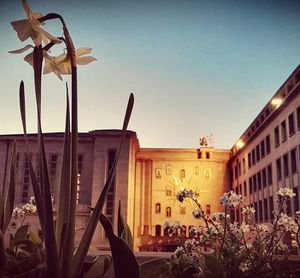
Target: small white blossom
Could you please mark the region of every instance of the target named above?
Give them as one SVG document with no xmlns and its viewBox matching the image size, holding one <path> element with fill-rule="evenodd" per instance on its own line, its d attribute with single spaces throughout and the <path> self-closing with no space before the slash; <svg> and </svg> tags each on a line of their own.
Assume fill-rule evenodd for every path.
<svg viewBox="0 0 300 278">
<path fill-rule="evenodd" d="M 253 207 L 249 206 L 246 206 L 242 208 L 242 213 L 243 215 L 248 214 L 254 214 L 255 213 L 255 209 Z"/>
<path fill-rule="evenodd" d="M 266 233 L 269 231 L 269 227 L 267 225 L 263 224 L 259 224 L 257 227 L 259 232 L 260 231 Z"/>
<path fill-rule="evenodd" d="M 285 231 L 290 231 L 296 233 L 298 229 L 298 225 L 297 224 L 292 218 L 287 215 L 283 213 L 282 212 L 279 216 L 277 224 L 282 227 Z"/>
<path fill-rule="evenodd" d="M 283 197 L 292 198 L 296 195 L 293 191 L 293 190 L 287 187 L 282 187 L 282 189 L 281 187 L 277 193 L 279 195 Z"/>
<path fill-rule="evenodd" d="M 240 226 L 241 231 L 245 234 L 246 233 L 250 232 L 250 229 L 249 225 L 244 222 L 242 222 L 242 224 Z"/>
<path fill-rule="evenodd" d="M 231 191 L 223 194 L 223 195 L 220 199 L 220 203 L 225 207 L 233 208 L 239 205 L 243 204 L 244 200 L 244 197 L 241 195 L 239 195 L 232 191 Z"/>
<path fill-rule="evenodd" d="M 201 209 L 198 208 L 196 209 L 191 213 L 193 214 L 194 218 L 199 219 L 202 217 L 203 217 L 204 213 Z"/>
</svg>

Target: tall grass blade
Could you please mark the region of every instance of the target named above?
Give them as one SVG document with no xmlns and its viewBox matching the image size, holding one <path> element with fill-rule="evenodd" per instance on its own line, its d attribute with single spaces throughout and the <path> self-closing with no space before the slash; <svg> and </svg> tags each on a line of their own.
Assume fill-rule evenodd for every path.
<svg viewBox="0 0 300 278">
<path fill-rule="evenodd" d="M 20 110 L 22 122 L 24 137 L 27 155 L 28 159 L 30 175 L 32 185 L 36 204 L 41 226 L 43 231 L 44 231 L 44 219 L 43 206 L 43 202 L 40 190 L 36 176 L 32 163 L 30 156 L 29 146 L 27 132 L 26 123 L 25 94 L 24 83 L 25 82 L 21 81 L 19 89 L 19 94 Z"/>
<path fill-rule="evenodd" d="M 132 111 L 134 102 L 134 98 L 133 94 L 130 94 L 125 116 L 123 124 L 122 133 L 119 147 L 113 164 L 107 180 L 98 199 L 95 207 L 91 216 L 76 253 L 72 264 L 72 268 L 71 277 L 79 277 L 81 273 L 82 269 L 82 263 L 87 253 L 94 233 L 99 219 L 106 199 L 107 193 L 111 185 L 115 174 L 117 162 L 118 162 L 120 154 L 125 138 L 128 125 Z"/>
<path fill-rule="evenodd" d="M 69 215 L 70 203 L 70 183 L 71 175 L 70 152 L 71 145 L 70 138 L 70 112 L 69 101 L 68 88 L 66 84 L 66 110 L 65 131 L 62 166 L 59 197 L 58 211 L 56 231 L 57 246 L 59 251 L 60 268 L 62 271 L 66 254 L 66 231 L 68 228 Z"/>
<path fill-rule="evenodd" d="M 4 205 L 3 224 L 3 228 L 2 230 L 4 233 L 11 219 L 12 214 L 14 206 L 15 191 L 16 185 L 16 142 L 14 142 L 12 155 L 10 169 L 10 178 L 9 183 L 8 190 L 6 193 L 6 197 Z"/>
</svg>

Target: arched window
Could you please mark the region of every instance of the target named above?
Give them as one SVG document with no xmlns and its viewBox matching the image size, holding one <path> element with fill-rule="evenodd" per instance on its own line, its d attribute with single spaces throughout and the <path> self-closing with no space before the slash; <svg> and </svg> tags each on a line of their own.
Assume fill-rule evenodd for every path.
<svg viewBox="0 0 300 278">
<path fill-rule="evenodd" d="M 155 212 L 156 214 L 160 214 L 161 212 L 161 204 L 160 203 L 156 203 L 155 206 Z"/>
<path fill-rule="evenodd" d="M 161 236 L 161 225 L 156 225 L 155 228 L 155 236 Z"/>
<path fill-rule="evenodd" d="M 166 210 L 166 217 L 169 217 L 167 218 L 171 217 L 171 207 L 167 207 Z"/>
</svg>

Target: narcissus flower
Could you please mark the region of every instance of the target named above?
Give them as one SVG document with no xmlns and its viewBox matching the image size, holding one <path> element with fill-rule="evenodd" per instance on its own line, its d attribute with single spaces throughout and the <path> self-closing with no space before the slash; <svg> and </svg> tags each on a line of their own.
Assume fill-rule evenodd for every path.
<svg viewBox="0 0 300 278">
<path fill-rule="evenodd" d="M 62 74 L 71 74 L 71 64 L 70 57 L 66 54 L 62 54 L 58 56 L 54 57 L 49 55 L 45 50 L 43 54 L 46 60 L 45 65 L 43 72 L 45 74 L 51 73 L 51 72 L 55 73 L 58 77 L 58 78 L 62 80 Z M 97 61 L 97 59 L 91 56 L 88 56 L 80 57 L 84 55 L 91 53 L 92 48 L 88 48 L 84 47 L 83 48 L 79 48 L 75 50 L 76 60 L 76 64 L 79 65 L 83 65 L 88 64 L 94 61 Z"/>
<path fill-rule="evenodd" d="M 27 19 L 13 21 L 11 24 L 16 32 L 19 38 L 22 42 L 26 40 L 30 37 L 37 46 L 42 44 L 43 41 L 46 44 L 49 40 L 54 42 L 56 43 L 60 43 L 61 41 L 55 37 L 50 34 L 39 26 L 43 25 L 42 24 L 38 19 L 44 16 L 43 15 L 43 14 L 39 12 L 32 12 L 26 0 L 22 0 L 23 7 L 25 12 L 27 16 Z"/>
</svg>

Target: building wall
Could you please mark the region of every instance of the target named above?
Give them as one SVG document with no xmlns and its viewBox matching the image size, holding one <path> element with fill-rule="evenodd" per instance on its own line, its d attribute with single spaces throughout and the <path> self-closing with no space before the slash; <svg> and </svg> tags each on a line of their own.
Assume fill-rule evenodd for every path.
<svg viewBox="0 0 300 278">
<path fill-rule="evenodd" d="M 222 210 L 219 202 L 219 198 L 226 189 L 228 185 L 227 178 L 227 168 L 226 164 L 229 158 L 230 152 L 227 150 L 217 150 L 213 148 L 204 148 L 200 150 L 194 149 L 142 149 L 136 155 L 137 162 L 136 173 L 136 186 L 137 188 L 135 202 L 136 206 L 135 217 L 134 235 L 135 241 L 135 248 L 148 244 L 160 242 L 164 236 L 163 225 L 167 219 L 174 221 L 177 220 L 188 229 L 190 225 L 196 224 L 191 212 L 197 207 L 190 199 L 181 203 L 177 201 L 176 194 L 183 188 L 194 191 L 199 201 L 203 208 L 211 213 Z M 202 155 L 200 159 L 200 151 Z"/>
<path fill-rule="evenodd" d="M 299 185 L 300 177 L 299 173 L 300 135 L 300 81 L 299 69 L 298 67 L 292 75 L 291 75 L 241 137 L 240 141 L 233 147 L 230 163 L 232 181 L 230 186 L 237 192 L 247 196 L 248 203 L 252 204 L 256 210 L 256 217 L 259 222 L 266 222 L 272 219 L 272 209 L 276 207 L 277 193 L 279 188 L 284 186 L 292 188 L 297 195 L 293 200 L 287 210 L 287 214 L 294 214 L 299 208 Z M 266 151 L 266 146 L 267 138 L 269 138 L 270 146 L 270 151 Z M 278 128 L 279 136 L 279 143 L 276 142 L 276 128 Z M 286 137 L 283 136 L 283 128 L 284 124 L 286 129 Z M 274 104 L 274 99 L 283 102 L 280 104 Z M 236 218 L 240 219 L 240 213 L 236 211 Z M 276 165 L 280 160 L 281 169 Z"/>
</svg>

